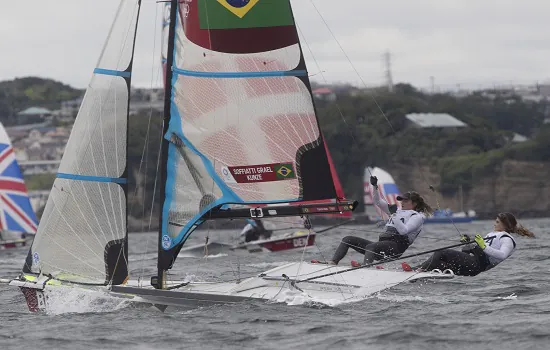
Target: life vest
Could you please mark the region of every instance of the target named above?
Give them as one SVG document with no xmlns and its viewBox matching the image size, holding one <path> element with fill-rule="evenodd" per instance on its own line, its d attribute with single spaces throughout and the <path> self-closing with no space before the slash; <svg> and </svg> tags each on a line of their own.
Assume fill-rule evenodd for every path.
<svg viewBox="0 0 550 350">
<path fill-rule="evenodd" d="M 486 268 L 486 270 L 490 269 L 494 267 L 503 261 L 507 258 L 512 255 L 516 248 L 516 243 L 514 239 L 511 235 L 506 232 L 489 232 L 484 238 L 485 243 L 486 241 L 486 246 L 499 250 L 501 249 L 501 242 L 502 238 L 508 238 L 512 240 L 513 245 L 513 249 L 505 259 L 500 259 L 496 257 L 492 256 L 488 252 L 484 251 L 487 258 L 489 264 Z"/>
<path fill-rule="evenodd" d="M 394 220 L 399 220 L 406 225 L 412 217 L 418 215 L 422 216 L 422 220 L 424 221 L 424 216 L 423 214 L 413 210 L 405 210 L 399 209 L 393 216 L 389 218 L 388 222 L 386 224 L 386 234 L 400 234 L 394 224 Z M 421 226 L 417 229 L 404 235 L 408 238 L 409 245 L 413 243 L 420 233 L 422 229 L 423 225 L 419 225 Z"/>
</svg>

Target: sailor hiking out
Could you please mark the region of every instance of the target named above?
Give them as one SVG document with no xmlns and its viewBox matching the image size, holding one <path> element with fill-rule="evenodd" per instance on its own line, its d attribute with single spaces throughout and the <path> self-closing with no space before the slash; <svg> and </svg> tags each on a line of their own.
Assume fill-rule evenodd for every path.
<svg viewBox="0 0 550 350">
<path fill-rule="evenodd" d="M 241 242 L 249 242 L 258 240 L 262 239 L 268 239 L 272 236 L 272 231 L 266 229 L 262 221 L 257 219 L 251 220 L 253 219 L 247 219 L 247 224 L 243 229 L 240 234 Z"/>
<path fill-rule="evenodd" d="M 430 271 L 434 269 L 438 269 L 442 271 L 446 269 L 452 270 L 456 275 L 473 276 L 493 268 L 508 258 L 514 253 L 517 244 L 515 240 L 511 235 L 513 233 L 521 236 L 530 237 L 534 237 L 534 233 L 518 224 L 516 217 L 512 214 L 507 212 L 498 214 L 494 222 L 493 231 L 483 237 L 478 234 L 474 238 L 475 243 L 464 246 L 462 251 L 447 249 L 436 252 L 419 267 L 418 271 Z M 469 243 L 470 239 L 468 235 L 461 235 L 461 241 Z M 408 270 L 405 266 L 409 266 L 404 263 L 403 267 Z"/>
<path fill-rule="evenodd" d="M 374 204 L 387 214 L 391 216 L 385 226 L 385 232 L 381 233 L 378 242 L 372 242 L 363 238 L 354 236 L 348 236 L 344 237 L 335 252 L 332 259 L 327 263 L 335 265 L 344 257 L 350 247 L 360 253 L 364 254 L 364 260 L 363 264 L 369 264 L 376 260 L 381 260 L 389 257 L 396 258 L 402 255 L 418 236 L 422 229 L 426 215 L 429 215 L 434 211 L 417 192 L 411 191 L 396 197 L 401 203 L 402 208 L 398 209 L 389 205 L 384 199 L 380 198 L 377 184 L 378 180 L 376 176 L 371 176 L 370 181 L 374 189 L 373 198 Z M 357 267 L 362 265 L 358 262 L 352 260 L 352 266 Z"/>
</svg>

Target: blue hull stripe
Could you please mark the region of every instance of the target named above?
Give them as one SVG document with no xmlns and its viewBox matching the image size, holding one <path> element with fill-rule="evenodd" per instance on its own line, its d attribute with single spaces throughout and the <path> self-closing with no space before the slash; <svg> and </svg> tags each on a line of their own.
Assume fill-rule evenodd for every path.
<svg viewBox="0 0 550 350">
<path fill-rule="evenodd" d="M 206 72 L 185 70 L 177 68 L 173 68 L 173 72 L 179 75 L 198 77 L 213 78 L 258 78 L 273 77 L 296 76 L 306 76 L 308 72 L 304 70 L 286 71 L 275 71 L 253 72 Z"/>
<path fill-rule="evenodd" d="M 98 74 L 116 76 L 127 77 L 127 78 L 131 77 L 131 72 L 123 71 L 112 70 L 99 68 L 95 68 L 94 70 L 94 74 Z"/>
<path fill-rule="evenodd" d="M 126 184 L 128 179 L 124 178 L 115 178 L 95 176 L 78 175 L 74 174 L 61 173 L 57 173 L 57 178 L 67 179 L 74 180 L 82 181 L 97 182 L 109 182 L 121 184 Z"/>
</svg>

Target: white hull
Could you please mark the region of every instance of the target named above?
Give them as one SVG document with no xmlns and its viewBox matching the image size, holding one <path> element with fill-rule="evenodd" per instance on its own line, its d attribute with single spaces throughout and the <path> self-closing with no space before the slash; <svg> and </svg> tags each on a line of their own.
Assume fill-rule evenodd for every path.
<svg viewBox="0 0 550 350">
<path fill-rule="evenodd" d="M 48 281 L 44 276 L 40 281 L 26 282 L 18 280 L 11 281 L 9 285 L 21 287 L 31 311 L 47 311 L 48 291 L 52 289 L 67 288 L 82 288 L 102 291 L 114 297 L 123 298 L 132 302 L 152 304 L 162 308 L 166 306 L 179 306 L 239 302 L 252 299 L 290 303 L 301 303 L 305 300 L 330 305 L 359 301 L 379 292 L 402 283 L 428 279 L 449 279 L 455 276 L 451 273 L 390 271 L 366 268 L 353 270 L 308 281 L 300 281 L 313 277 L 340 271 L 349 270 L 349 268 L 319 264 L 301 263 L 292 263 L 272 269 L 255 277 L 246 279 L 238 283 L 234 282 L 220 283 L 192 282 L 173 290 L 159 290 L 133 280 L 122 286 L 103 287 L 86 286 Z"/>
<path fill-rule="evenodd" d="M 269 239 L 264 239 L 248 242 L 233 246 L 232 249 L 246 249 L 249 253 L 264 252 L 275 252 L 314 246 L 316 235 L 315 231 L 308 234 L 308 231 L 296 231 L 289 233 L 271 236 Z"/>
</svg>

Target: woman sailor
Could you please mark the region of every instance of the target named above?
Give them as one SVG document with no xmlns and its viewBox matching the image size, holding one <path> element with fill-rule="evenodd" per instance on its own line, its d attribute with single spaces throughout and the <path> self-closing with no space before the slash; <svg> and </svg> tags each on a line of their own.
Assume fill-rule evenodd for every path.
<svg viewBox="0 0 550 350">
<path fill-rule="evenodd" d="M 442 271 L 446 269 L 452 270 L 456 275 L 473 276 L 490 269 L 494 267 L 512 255 L 516 247 L 516 243 L 511 234 L 514 233 L 521 236 L 530 237 L 536 236 L 532 232 L 518 224 L 515 216 L 511 213 L 505 212 L 497 215 L 494 223 L 493 232 L 488 233 L 484 238 L 477 234 L 474 239 L 476 244 L 473 244 L 463 247 L 462 252 L 450 249 L 435 252 L 432 256 L 421 265 L 419 270 L 430 271 L 434 269 L 439 269 Z M 468 243 L 471 239 L 466 235 L 462 235 L 461 240 Z M 402 266 L 407 270 L 406 263 Z"/>
<path fill-rule="evenodd" d="M 402 255 L 418 236 L 422 230 L 425 216 L 432 214 L 432 209 L 417 192 L 412 191 L 396 197 L 401 203 L 402 209 L 390 210 L 390 207 L 386 201 L 380 198 L 377 182 L 378 180 L 376 176 L 371 176 L 370 181 L 374 189 L 373 198 L 374 204 L 391 217 L 385 225 L 386 229 L 384 233 L 380 234 L 378 242 L 374 242 L 355 236 L 350 236 L 344 237 L 336 250 L 332 259 L 327 263 L 335 265 L 344 257 L 350 247 L 359 252 L 364 254 L 364 260 L 363 264 L 367 264 L 371 263 L 375 260 L 381 260 L 385 258 L 396 258 Z M 352 260 L 352 266 L 357 267 L 362 265 L 358 262 Z"/>
</svg>

